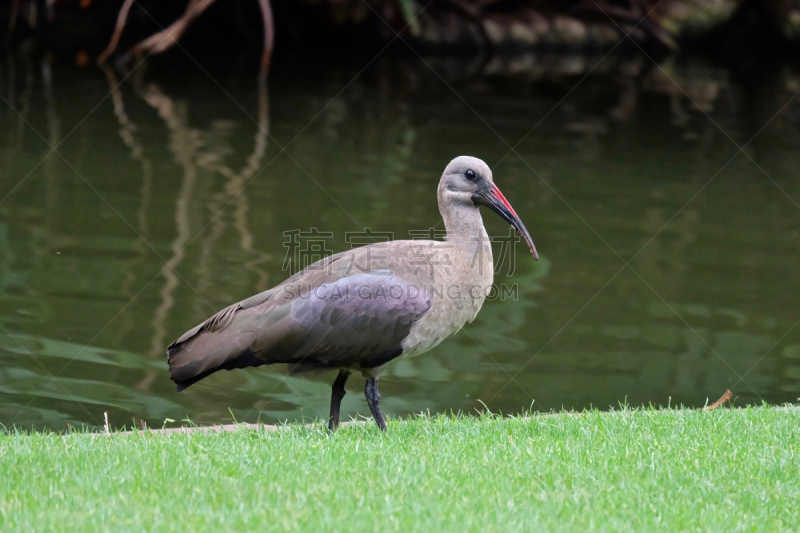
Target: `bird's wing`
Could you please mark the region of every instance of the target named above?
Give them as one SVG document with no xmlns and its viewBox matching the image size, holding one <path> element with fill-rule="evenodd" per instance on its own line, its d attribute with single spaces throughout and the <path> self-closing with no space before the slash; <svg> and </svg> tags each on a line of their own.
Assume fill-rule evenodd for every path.
<svg viewBox="0 0 800 533">
<path fill-rule="evenodd" d="M 432 304 L 427 287 L 417 286 L 384 270 L 351 275 L 323 285 L 285 305 L 286 316 L 271 327 L 261 329 L 253 347 L 268 357 L 270 361 L 290 363 L 292 372 L 300 372 L 318 368 L 353 367 L 370 368 L 381 366 L 402 353 L 401 343 L 408 335 L 413 324 L 426 313 Z"/>
<path fill-rule="evenodd" d="M 202 332 L 213 332 L 223 329 L 230 324 L 234 316 L 238 311 L 247 310 L 263 304 L 283 293 L 283 289 L 305 278 L 306 285 L 315 283 L 322 284 L 325 279 L 318 275 L 321 272 L 329 271 L 330 265 L 346 256 L 349 252 L 341 252 L 324 258 L 316 262 L 291 276 L 275 287 L 224 308 L 200 324 L 186 332 L 168 346 L 168 352 L 179 345 L 191 339 Z"/>
<path fill-rule="evenodd" d="M 382 365 L 401 353 L 400 345 L 414 323 L 431 307 L 429 293 L 433 282 L 427 275 L 403 266 L 407 261 L 398 259 L 397 245 L 392 245 L 390 254 L 364 247 L 334 256 L 293 276 L 277 287 L 226 308 L 182 336 L 168 348 L 170 371 L 175 382 L 190 380 L 222 368 L 228 369 L 267 363 L 289 363 L 296 372 L 313 369 L 358 366 L 368 368 Z"/>
</svg>

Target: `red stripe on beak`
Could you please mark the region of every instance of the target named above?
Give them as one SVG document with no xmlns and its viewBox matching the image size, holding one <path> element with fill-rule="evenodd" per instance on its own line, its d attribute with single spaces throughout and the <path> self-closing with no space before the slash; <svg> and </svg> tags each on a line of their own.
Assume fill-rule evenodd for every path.
<svg viewBox="0 0 800 533">
<path fill-rule="evenodd" d="M 529 233 L 511 205 L 496 185 L 492 184 L 480 188 L 472 195 L 472 200 L 476 206 L 481 205 L 486 206 L 497 214 L 519 232 L 528 246 L 534 258 L 538 260 L 538 254 L 532 239 Z"/>
<path fill-rule="evenodd" d="M 492 184 L 491 194 L 500 200 L 503 204 L 514 216 L 514 217 L 519 218 L 511 205 L 496 185 Z"/>
</svg>

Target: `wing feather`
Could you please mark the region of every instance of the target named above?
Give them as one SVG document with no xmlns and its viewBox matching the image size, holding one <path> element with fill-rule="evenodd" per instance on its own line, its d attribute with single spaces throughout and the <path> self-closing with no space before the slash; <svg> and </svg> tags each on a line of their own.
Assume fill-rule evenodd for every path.
<svg viewBox="0 0 800 533">
<path fill-rule="evenodd" d="M 415 321 L 422 317 L 432 305 L 425 286 L 432 281 L 407 268 L 409 261 L 399 261 L 389 253 L 370 256 L 369 246 L 327 257 L 293 276 L 274 288 L 227 307 L 183 335 L 168 347 L 168 360 L 173 382 L 190 384 L 217 370 L 286 362 L 294 372 L 328 368 L 378 365 L 401 353 L 400 345 Z M 365 264 L 373 268 L 364 269 Z"/>
</svg>

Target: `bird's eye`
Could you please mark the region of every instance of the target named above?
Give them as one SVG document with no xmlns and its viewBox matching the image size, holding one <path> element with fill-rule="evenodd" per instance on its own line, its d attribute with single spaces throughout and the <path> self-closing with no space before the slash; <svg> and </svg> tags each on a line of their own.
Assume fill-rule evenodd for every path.
<svg viewBox="0 0 800 533">
<path fill-rule="evenodd" d="M 466 178 L 471 181 L 476 181 L 477 179 L 477 175 L 473 170 L 469 169 L 465 173 Z"/>
</svg>

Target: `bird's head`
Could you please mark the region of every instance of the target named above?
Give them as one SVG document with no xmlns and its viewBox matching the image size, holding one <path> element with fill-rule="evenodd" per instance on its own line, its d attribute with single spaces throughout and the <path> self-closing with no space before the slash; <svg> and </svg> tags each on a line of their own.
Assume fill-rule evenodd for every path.
<svg viewBox="0 0 800 533">
<path fill-rule="evenodd" d="M 451 205 L 461 205 L 471 207 L 476 209 L 481 206 L 486 206 L 511 225 L 524 239 L 535 259 L 539 260 L 535 246 L 529 233 L 511 205 L 494 183 L 491 170 L 485 162 L 477 158 L 466 156 L 459 156 L 451 161 L 446 167 L 439 185 L 439 195 Z"/>
</svg>

